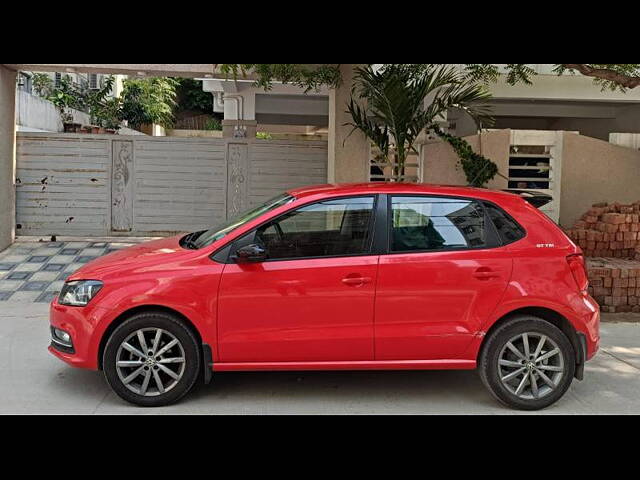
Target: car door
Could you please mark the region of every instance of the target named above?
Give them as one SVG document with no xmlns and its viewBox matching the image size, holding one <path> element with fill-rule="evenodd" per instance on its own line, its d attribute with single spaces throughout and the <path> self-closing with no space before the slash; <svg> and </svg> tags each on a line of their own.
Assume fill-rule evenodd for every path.
<svg viewBox="0 0 640 480">
<path fill-rule="evenodd" d="M 375 309 L 375 344 L 376 360 L 413 360 L 455 359 L 461 356 L 486 318 L 497 305 L 505 291 L 512 271 L 512 261 L 499 247 L 499 240 L 481 203 L 470 199 L 412 195 L 396 195 L 389 198 L 389 230 L 388 253 L 380 257 Z"/>
<path fill-rule="evenodd" d="M 301 362 L 373 360 L 373 309 L 378 256 L 371 254 L 374 217 L 375 195 L 330 199 L 302 206 L 260 226 L 234 243 L 231 252 L 250 244 L 257 244 L 266 250 L 267 259 L 257 262 L 230 262 L 224 268 L 218 295 L 218 341 L 220 362 Z"/>
</svg>

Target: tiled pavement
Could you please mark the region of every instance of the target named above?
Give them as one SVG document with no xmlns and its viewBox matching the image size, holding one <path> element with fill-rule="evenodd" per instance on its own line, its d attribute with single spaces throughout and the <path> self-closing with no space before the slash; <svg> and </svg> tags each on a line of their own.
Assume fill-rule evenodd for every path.
<svg viewBox="0 0 640 480">
<path fill-rule="evenodd" d="M 127 239 L 122 241 L 113 242 L 99 241 L 58 241 L 52 242 L 18 241 L 0 253 L 0 302 L 9 301 L 36 302 L 49 303 L 60 290 L 66 278 L 84 264 L 98 257 L 140 242 Z"/>
</svg>

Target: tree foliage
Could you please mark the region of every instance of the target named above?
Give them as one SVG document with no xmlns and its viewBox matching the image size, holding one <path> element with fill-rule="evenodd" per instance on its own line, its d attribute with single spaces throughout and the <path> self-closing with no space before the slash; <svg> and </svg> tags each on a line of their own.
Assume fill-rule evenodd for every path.
<svg viewBox="0 0 640 480">
<path fill-rule="evenodd" d="M 202 81 L 190 78 L 176 78 L 178 84 L 176 90 L 176 104 L 175 113 L 186 111 L 194 111 L 209 114 L 213 114 L 213 97 L 211 93 L 202 90 Z"/>
<path fill-rule="evenodd" d="M 586 76 L 593 77 L 595 83 L 601 86 L 603 90 L 608 89 L 613 91 L 618 90 L 624 92 L 628 89 L 632 89 L 640 86 L 640 64 L 560 64 L 555 66 L 554 72 L 561 74 L 567 71 L 574 73 L 578 72 Z"/>
<path fill-rule="evenodd" d="M 93 123 L 106 128 L 119 129 L 122 121 L 126 119 L 131 127 L 138 128 L 142 125 L 155 123 L 167 127 L 172 126 L 174 121 L 173 111 L 176 106 L 177 88 L 180 84 L 178 80 L 168 77 L 132 78 L 124 79 L 121 97 L 110 97 L 115 80 L 114 76 L 104 76 L 100 87 L 96 90 L 89 89 L 86 82 L 74 83 L 69 75 L 62 75 L 58 86 L 47 74 L 35 73 L 33 77 L 33 88 L 38 95 L 52 102 L 59 110 L 64 122 L 71 117 L 68 109 L 72 108 L 90 113 Z"/>
<path fill-rule="evenodd" d="M 308 91 L 317 90 L 323 86 L 337 87 L 340 83 L 341 78 L 338 64 L 216 64 L 221 72 L 232 78 L 246 77 L 250 75 L 254 77 L 256 85 L 267 90 L 271 89 L 273 82 L 277 81 L 296 85 Z"/>
<path fill-rule="evenodd" d="M 619 91 L 624 92 L 640 85 L 640 64 L 553 64 L 553 72 L 559 75 L 566 73 L 578 73 L 593 78 L 594 83 L 604 90 Z M 512 86 L 518 83 L 531 84 L 537 74 L 535 70 L 526 64 L 503 64 L 502 69 L 496 64 L 463 64 L 470 79 L 487 83 L 496 82 L 501 74 L 505 76 L 505 81 Z"/>
<path fill-rule="evenodd" d="M 73 82 L 69 75 L 62 75 L 57 86 L 49 75 L 40 73 L 36 73 L 32 76 L 33 86 L 36 94 L 52 102 L 59 111 L 63 122 L 71 121 L 73 117 L 69 109 L 73 109 L 90 113 L 93 118 L 100 118 L 104 117 L 103 109 L 114 83 L 114 77 L 110 76 L 104 77 L 102 84 L 97 90 L 89 89 L 87 82 Z"/>
<path fill-rule="evenodd" d="M 443 131 L 438 126 L 434 126 L 435 133 L 450 144 L 458 156 L 460 164 L 467 180 L 469 186 L 482 187 L 498 173 L 498 167 L 493 161 L 475 152 L 466 140 L 462 138 L 454 136 Z"/>
<path fill-rule="evenodd" d="M 488 110 L 481 104 L 491 96 L 480 83 L 467 81 L 466 77 L 453 67 L 418 64 L 391 64 L 375 70 L 371 66 L 355 68 L 354 85 L 348 109 L 353 121 L 347 124 L 353 127 L 353 131 L 360 130 L 378 147 L 384 157 L 394 168 L 393 175 L 402 178 L 405 172 L 405 162 L 410 152 L 416 152 L 414 144 L 418 136 L 426 129 L 434 128 L 439 118 L 451 108 L 457 108 L 466 111 L 473 119 L 479 120 L 488 116 Z M 430 102 L 425 102 L 428 96 Z"/>
<path fill-rule="evenodd" d="M 341 82 L 338 64 L 219 64 L 221 71 L 235 78 L 252 74 L 256 79 L 256 84 L 268 90 L 274 81 L 279 81 L 295 84 L 309 90 L 318 88 L 323 85 L 336 86 Z M 640 64 L 554 64 L 554 72 L 560 75 L 566 72 L 573 73 L 579 73 L 593 78 L 595 83 L 604 89 L 624 91 L 640 86 Z M 505 75 L 506 82 L 510 85 L 515 85 L 519 83 L 530 84 L 534 81 L 536 74 L 535 70 L 526 64 L 462 64 L 462 70 L 471 80 L 486 83 L 496 82 L 501 75 Z"/>
<path fill-rule="evenodd" d="M 137 128 L 144 124 L 157 124 L 170 128 L 174 122 L 173 110 L 176 104 L 176 90 L 178 83 L 177 79 L 166 77 L 153 77 L 151 78 L 129 78 L 124 81 L 123 91 L 120 100 L 120 118 L 127 121 L 130 126 Z"/>
</svg>

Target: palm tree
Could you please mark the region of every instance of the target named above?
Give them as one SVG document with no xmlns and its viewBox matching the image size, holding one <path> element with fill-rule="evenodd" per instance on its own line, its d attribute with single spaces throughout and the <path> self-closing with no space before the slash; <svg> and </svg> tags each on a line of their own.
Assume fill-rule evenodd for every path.
<svg viewBox="0 0 640 480">
<path fill-rule="evenodd" d="M 359 129 L 378 147 L 382 154 L 393 167 L 393 178 L 403 179 L 405 172 L 405 161 L 411 152 L 417 153 L 414 144 L 419 134 L 425 129 L 434 127 L 438 118 L 450 108 L 464 109 L 477 122 L 488 117 L 488 110 L 480 104 L 491 96 L 481 84 L 470 81 L 465 75 L 451 66 L 426 64 L 387 64 L 375 71 L 371 65 L 355 68 L 354 84 L 348 110 L 354 121 L 344 124 L 353 126 L 352 132 Z M 391 162 L 390 153 L 394 157 Z"/>
</svg>

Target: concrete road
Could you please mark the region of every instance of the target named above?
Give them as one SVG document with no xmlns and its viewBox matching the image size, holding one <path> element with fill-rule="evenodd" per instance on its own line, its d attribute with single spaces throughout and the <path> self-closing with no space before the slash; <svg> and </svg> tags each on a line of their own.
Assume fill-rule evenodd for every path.
<svg viewBox="0 0 640 480">
<path fill-rule="evenodd" d="M 128 404 L 111 392 L 101 372 L 78 370 L 64 364 L 48 353 L 49 335 L 46 304 L 24 304 L 0 301 L 0 414 L 161 414 L 480 414 L 522 414 L 498 405 L 484 388 L 475 371 L 352 372 L 295 372 L 217 373 L 209 386 L 199 385 L 177 405 L 154 409 L 139 408 Z M 602 326 L 602 346 L 597 356 L 587 364 L 584 382 L 575 381 L 564 398 L 540 414 L 640 414 L 640 323 L 606 322 Z M 625 320 L 638 320 L 627 316 Z"/>
</svg>

